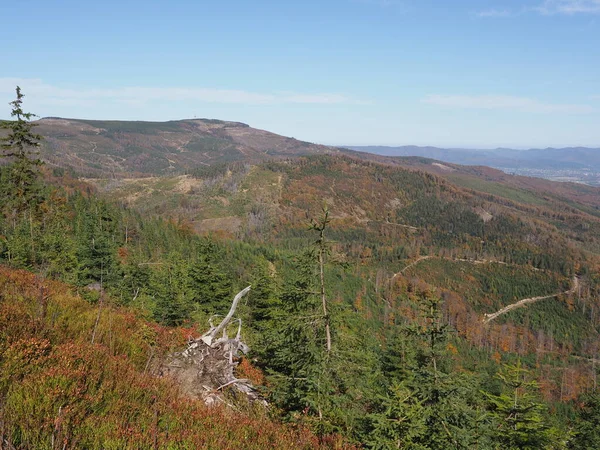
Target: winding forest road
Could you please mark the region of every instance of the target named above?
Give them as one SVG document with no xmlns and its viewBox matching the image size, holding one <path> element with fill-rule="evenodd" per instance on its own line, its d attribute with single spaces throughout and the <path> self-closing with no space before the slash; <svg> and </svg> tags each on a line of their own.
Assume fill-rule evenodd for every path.
<svg viewBox="0 0 600 450">
<path fill-rule="evenodd" d="M 495 319 L 499 316 L 514 310 L 539 301 L 560 296 L 561 295 L 569 295 L 574 293 L 578 291 L 579 287 L 579 279 L 575 276 L 573 279 L 573 286 L 570 290 L 550 295 L 537 297 L 528 298 L 520 300 L 501 309 L 491 314 L 484 314 L 483 323 L 487 324 Z"/>
<path fill-rule="evenodd" d="M 484 316 L 482 320 L 484 324 L 487 324 L 494 320 L 498 317 L 511 311 L 540 301 L 560 296 L 561 295 L 569 295 L 577 292 L 579 288 L 579 278 L 576 276 L 573 277 L 573 285 L 570 290 L 549 295 L 522 299 L 495 312 L 490 314 L 484 313 Z M 421 262 L 421 261 L 434 258 L 445 259 L 437 256 L 433 256 L 421 256 L 398 272 L 391 277 L 392 280 L 414 266 Z M 474 264 L 484 264 L 495 263 L 505 265 L 512 265 L 505 262 L 492 260 L 479 260 L 457 259 L 448 259 L 455 261 L 466 262 Z M 532 270 L 540 271 L 541 269 L 530 267 Z"/>
<path fill-rule="evenodd" d="M 397 276 L 402 274 L 407 270 L 422 261 L 428 259 L 434 258 L 434 256 L 422 256 L 417 259 L 392 276 L 391 279 L 392 280 L 397 277 Z"/>
<path fill-rule="evenodd" d="M 438 256 L 432 255 L 426 256 L 421 256 L 398 272 L 394 274 L 391 278 L 391 280 L 402 274 L 407 270 L 411 268 L 419 263 L 424 260 L 431 259 L 437 259 L 450 261 L 457 262 L 464 262 L 472 264 L 498 264 L 508 266 L 518 266 L 517 264 L 513 264 L 507 263 L 503 261 L 482 259 L 484 260 L 471 259 L 457 258 L 446 258 Z M 541 269 L 533 267 L 528 265 L 527 267 L 532 270 L 537 271 L 542 271 Z"/>
</svg>

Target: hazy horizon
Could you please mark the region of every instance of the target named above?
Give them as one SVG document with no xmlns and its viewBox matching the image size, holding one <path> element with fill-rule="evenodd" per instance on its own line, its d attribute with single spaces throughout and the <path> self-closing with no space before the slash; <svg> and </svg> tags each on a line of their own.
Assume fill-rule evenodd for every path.
<svg viewBox="0 0 600 450">
<path fill-rule="evenodd" d="M 242 122 L 286 136 L 333 146 L 344 141 L 360 145 L 407 143 L 443 147 L 495 148 L 500 147 L 536 148 L 578 146 L 600 147 L 600 59 L 600 4 L 599 0 L 460 0 L 453 2 L 402 0 L 343 0 L 288 2 L 234 0 L 225 4 L 184 0 L 176 4 L 108 1 L 101 3 L 66 1 L 59 4 L 30 0 L 25 13 L 21 2 L 7 2 L 2 7 L 3 17 L 25 17 L 21 20 L 5 21 L 0 34 L 6 43 L 19 36 L 18 45 L 4 47 L 0 86 L 0 116 L 7 116 L 17 83 L 24 89 L 26 110 L 40 115 L 96 119 L 161 121 L 194 116 Z"/>
</svg>

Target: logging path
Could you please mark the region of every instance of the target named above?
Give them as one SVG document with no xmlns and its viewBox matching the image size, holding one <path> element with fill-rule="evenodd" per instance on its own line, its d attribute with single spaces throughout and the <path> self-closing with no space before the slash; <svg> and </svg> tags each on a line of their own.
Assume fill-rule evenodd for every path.
<svg viewBox="0 0 600 450">
<path fill-rule="evenodd" d="M 571 289 L 566 291 L 544 296 L 526 298 L 518 301 L 490 314 L 484 313 L 483 323 L 487 324 L 494 320 L 498 317 L 515 309 L 521 308 L 534 303 L 544 300 L 557 297 L 561 295 L 569 295 L 575 293 L 579 290 L 579 279 L 576 275 L 573 279 L 573 285 Z M 421 256 L 398 272 L 393 275 L 391 279 L 392 280 L 414 266 L 424 260 L 435 258 L 442 259 L 446 259 L 438 256 L 427 255 L 429 256 Z M 474 264 L 486 264 L 493 263 L 505 265 L 512 265 L 502 261 L 490 260 L 453 259 L 448 259 L 452 261 L 473 263 Z M 534 267 L 528 266 L 531 270 L 539 271 L 542 270 Z"/>
<path fill-rule="evenodd" d="M 392 280 L 398 276 L 404 273 L 405 271 L 414 266 L 420 262 L 424 260 L 433 258 L 433 256 L 422 256 L 417 259 L 392 276 Z"/>
<path fill-rule="evenodd" d="M 421 262 L 421 261 L 429 259 L 444 259 L 449 261 L 460 262 L 466 262 L 472 264 L 498 264 L 508 266 L 517 266 L 517 264 L 513 264 L 507 263 L 503 261 L 493 260 L 488 260 L 486 259 L 482 260 L 458 258 L 446 258 L 438 256 L 432 255 L 422 256 L 418 258 L 414 261 L 392 276 L 392 280 L 398 276 L 404 274 L 404 272 Z M 530 269 L 536 271 L 542 271 L 542 269 L 537 268 L 530 266 L 526 266 Z"/>
<path fill-rule="evenodd" d="M 520 300 L 501 309 L 496 312 L 489 314 L 484 314 L 483 323 L 487 324 L 495 319 L 501 315 L 508 313 L 508 312 L 542 300 L 553 298 L 562 295 L 569 295 L 574 293 L 578 291 L 579 287 L 579 279 L 575 276 L 573 279 L 573 286 L 570 290 L 550 295 L 537 297 L 527 298 Z"/>
</svg>

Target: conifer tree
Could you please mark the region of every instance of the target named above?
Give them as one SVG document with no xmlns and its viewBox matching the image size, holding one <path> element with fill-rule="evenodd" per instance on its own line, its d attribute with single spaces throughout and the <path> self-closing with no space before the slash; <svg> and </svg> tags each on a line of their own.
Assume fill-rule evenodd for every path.
<svg viewBox="0 0 600 450">
<path fill-rule="evenodd" d="M 325 207 L 323 210 L 323 216 L 318 221 L 312 220 L 310 229 L 318 232 L 318 238 L 315 244 L 319 267 L 319 285 L 322 308 L 325 325 L 326 343 L 327 352 L 330 353 L 332 344 L 331 337 L 331 331 L 330 327 L 331 323 L 331 319 L 326 296 L 324 276 L 324 271 L 325 257 L 327 253 L 327 244 L 324 233 L 331 220 L 329 217 L 329 210 Z"/>
<path fill-rule="evenodd" d="M 252 326 L 261 329 L 265 328 L 276 311 L 281 310 L 281 301 L 278 295 L 278 288 L 274 273 L 271 273 L 270 263 L 265 259 L 261 258 L 253 269 L 251 277 L 253 289 L 249 295 L 250 309 L 250 315 Z"/>
<path fill-rule="evenodd" d="M 506 391 L 499 395 L 485 394 L 490 402 L 490 408 L 497 423 L 494 435 L 494 441 L 501 444 L 503 448 L 512 450 L 549 448 L 556 433 L 546 422 L 544 415 L 545 406 L 538 400 L 536 393 L 538 387 L 536 382 L 530 378 L 529 371 L 521 365 L 520 361 L 515 365 L 506 365 L 498 375 L 505 387 Z"/>
<path fill-rule="evenodd" d="M 586 394 L 581 398 L 583 405 L 574 430 L 574 435 L 569 444 L 568 448 L 573 450 L 585 448 L 600 448 L 600 392 L 595 391 Z"/>
<path fill-rule="evenodd" d="M 9 103 L 12 107 L 11 116 L 15 120 L 0 122 L 0 129 L 8 130 L 7 136 L 0 139 L 1 157 L 9 159 L 10 164 L 2 169 L 1 176 L 2 196 L 6 199 L 7 203 L 4 208 L 6 213 L 15 215 L 29 209 L 36 207 L 41 202 L 41 187 L 39 181 L 39 167 L 42 163 L 37 156 L 37 150 L 41 136 L 33 132 L 34 124 L 30 122 L 35 115 L 31 113 L 24 112 L 22 106 L 24 95 L 18 85 L 16 91 L 17 98 Z"/>
<path fill-rule="evenodd" d="M 384 356 L 384 369 L 393 378 L 387 394 L 381 398 L 381 412 L 372 415 L 373 427 L 371 445 L 375 448 L 445 449 L 463 449 L 481 447 L 485 438 L 482 428 L 483 416 L 477 410 L 476 388 L 473 380 L 452 370 L 452 360 L 447 349 L 449 341 L 450 328 L 441 320 L 441 299 L 430 292 L 419 292 L 418 299 L 422 313 L 419 325 L 404 327 L 406 352 L 402 362 L 406 367 L 394 369 L 390 365 L 394 360 L 398 361 L 396 348 L 389 349 L 392 353 Z"/>
</svg>

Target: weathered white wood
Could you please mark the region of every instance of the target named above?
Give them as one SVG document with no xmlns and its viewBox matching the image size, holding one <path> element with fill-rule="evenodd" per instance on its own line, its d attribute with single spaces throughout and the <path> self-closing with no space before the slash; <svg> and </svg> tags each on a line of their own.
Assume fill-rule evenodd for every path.
<svg viewBox="0 0 600 450">
<path fill-rule="evenodd" d="M 226 328 L 233 316 L 241 298 L 250 291 L 251 287 L 252 286 L 248 286 L 237 294 L 235 296 L 230 309 L 226 317 L 222 320 L 220 324 L 216 327 L 211 326 L 211 329 L 202 336 L 201 339 L 204 342 L 209 346 L 212 346 L 215 336 L 222 331 L 226 331 Z M 226 333 L 223 337 L 226 338 Z"/>
<path fill-rule="evenodd" d="M 268 406 L 267 402 L 261 398 L 249 380 L 235 377 L 234 370 L 238 363 L 237 357 L 242 353 L 246 353 L 250 350 L 241 337 L 242 320 L 238 318 L 233 319 L 237 307 L 242 297 L 248 293 L 252 287 L 248 286 L 234 297 L 229 313 L 216 327 L 213 323 L 214 315 L 209 319 L 210 329 L 197 339 L 189 338 L 186 350 L 171 354 L 159 369 L 160 376 L 170 376 L 177 380 L 185 393 L 191 397 L 202 399 L 207 405 L 228 404 L 221 392 L 225 387 L 231 387 L 236 391 L 243 394 L 252 402 L 257 401 L 264 406 Z M 238 327 L 235 337 L 229 338 L 227 334 L 227 327 L 238 321 Z"/>
</svg>

